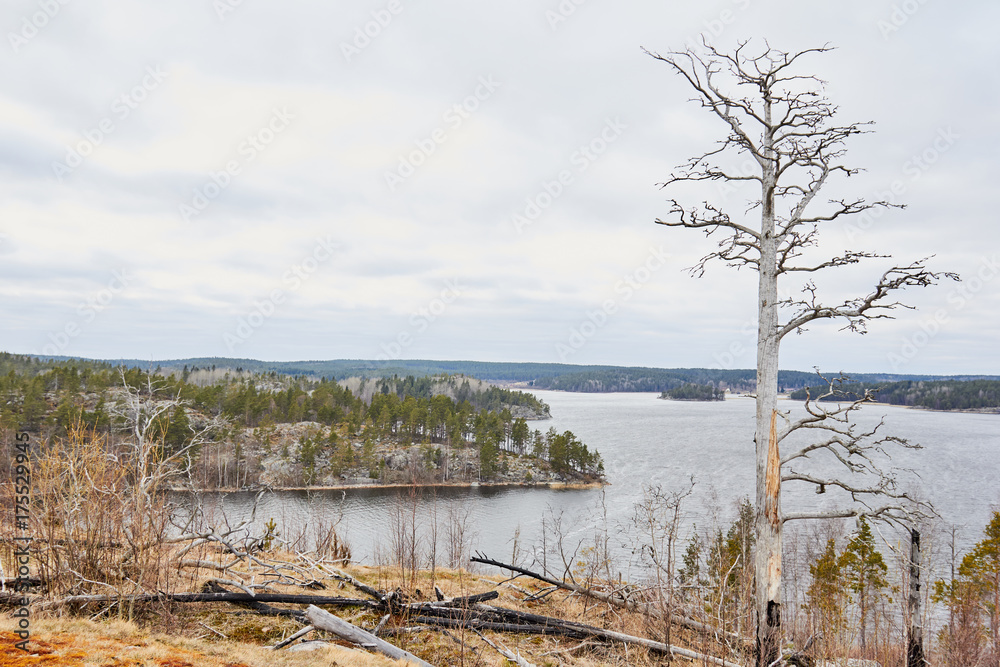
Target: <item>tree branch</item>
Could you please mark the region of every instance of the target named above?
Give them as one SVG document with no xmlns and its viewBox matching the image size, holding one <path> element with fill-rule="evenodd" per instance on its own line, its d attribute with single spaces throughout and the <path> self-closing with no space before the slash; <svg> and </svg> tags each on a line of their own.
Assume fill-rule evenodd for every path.
<svg viewBox="0 0 1000 667">
<path fill-rule="evenodd" d="M 866 322 L 876 319 L 892 318 L 884 312 L 900 307 L 911 308 L 900 302 L 885 302 L 893 292 L 914 286 L 927 286 L 935 284 L 942 278 L 959 279 L 958 275 L 950 272 L 935 272 L 927 270 L 925 263 L 929 257 L 904 266 L 895 266 L 884 272 L 881 278 L 871 293 L 864 297 L 846 301 L 836 306 L 825 306 L 817 300 L 815 284 L 809 283 L 802 289 L 810 298 L 796 301 L 790 299 L 783 301 L 781 305 L 787 307 L 798 307 L 801 312 L 779 328 L 779 338 L 799 329 L 808 323 L 820 319 L 843 319 L 847 321 L 843 329 L 862 333 L 866 333 Z"/>
</svg>

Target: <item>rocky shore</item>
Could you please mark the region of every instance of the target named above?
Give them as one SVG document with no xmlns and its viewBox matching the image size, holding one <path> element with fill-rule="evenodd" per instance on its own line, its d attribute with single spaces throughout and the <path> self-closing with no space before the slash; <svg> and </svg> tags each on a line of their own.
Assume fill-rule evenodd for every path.
<svg viewBox="0 0 1000 667">
<path fill-rule="evenodd" d="M 317 422 L 300 422 L 238 431 L 224 447 L 233 459 L 234 474 L 224 480 L 193 480 L 188 488 L 215 489 L 233 489 L 266 487 L 276 489 L 338 489 L 416 485 L 425 486 L 543 486 L 555 488 L 577 488 L 598 487 L 604 484 L 603 480 L 573 473 L 565 474 L 554 471 L 548 462 L 535 456 L 501 452 L 495 474 L 488 478 L 481 477 L 479 451 L 474 446 L 451 447 L 444 443 L 410 442 L 378 437 L 338 436 L 336 444 L 329 444 L 329 428 Z"/>
</svg>

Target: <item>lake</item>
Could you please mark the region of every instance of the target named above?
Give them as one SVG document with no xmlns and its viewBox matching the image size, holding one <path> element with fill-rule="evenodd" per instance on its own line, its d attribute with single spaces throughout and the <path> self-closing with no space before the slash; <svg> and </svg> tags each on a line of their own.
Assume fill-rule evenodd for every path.
<svg viewBox="0 0 1000 667">
<path fill-rule="evenodd" d="M 264 495 L 256 512 L 257 525 L 274 517 L 284 538 L 310 533 L 333 522 L 359 562 L 372 564 L 390 553 L 402 524 L 416 523 L 422 551 L 428 558 L 433 526 L 437 525 L 437 563 L 447 562 L 448 533 L 463 532 L 468 548 L 502 561 L 533 547 L 551 546 L 556 521 L 568 544 L 587 539 L 603 524 L 614 538 L 611 547 L 622 570 L 634 566 L 631 542 L 618 530 L 629 525 L 635 504 L 643 499 L 643 486 L 659 484 L 666 492 L 680 492 L 695 484 L 682 504 L 681 536 L 689 534 L 691 526 L 729 525 L 735 515 L 735 503 L 754 494 L 753 399 L 740 397 L 713 403 L 665 401 L 646 393 L 589 394 L 535 391 L 551 408 L 553 419 L 529 423 L 534 429 L 570 430 L 603 455 L 609 484 L 604 490 L 565 490 L 486 487 L 427 491 L 412 499 L 406 491 L 371 489 L 318 492 L 277 492 Z M 878 405 L 864 407 L 857 422 L 869 429 L 884 419 L 882 431 L 921 444 L 923 450 L 903 450 L 881 464 L 913 470 L 899 472 L 900 488 L 932 502 L 946 524 L 959 526 L 959 544 L 966 545 L 979 540 L 992 510 L 1000 506 L 1000 415 L 932 412 Z M 817 495 L 811 485 L 786 483 L 782 489 L 784 510 L 831 510 L 843 504 L 835 491 Z M 204 494 L 204 506 L 215 511 L 223 509 L 232 523 L 249 511 L 254 493 Z M 826 462 L 820 460 L 801 466 L 802 472 L 835 470 Z M 799 402 L 783 401 L 780 405 L 794 414 L 803 412 Z"/>
</svg>

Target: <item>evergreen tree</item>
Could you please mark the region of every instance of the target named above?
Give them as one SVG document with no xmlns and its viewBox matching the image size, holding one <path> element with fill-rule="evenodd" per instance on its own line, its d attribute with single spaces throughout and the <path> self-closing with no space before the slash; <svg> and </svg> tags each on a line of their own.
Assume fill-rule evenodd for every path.
<svg viewBox="0 0 1000 667">
<path fill-rule="evenodd" d="M 515 453 L 523 454 L 530 437 L 530 431 L 527 422 L 524 418 L 518 418 L 513 423 L 511 427 L 511 440 Z"/>
<path fill-rule="evenodd" d="M 848 587 L 856 596 L 860 619 L 860 642 L 862 651 L 866 650 L 866 631 L 871 610 L 884 597 L 882 591 L 888 587 L 887 575 L 888 568 L 881 554 L 876 548 L 873 534 L 865 518 L 861 517 L 858 523 L 858 529 L 839 558 L 838 563 Z"/>
<path fill-rule="evenodd" d="M 185 410 L 181 405 L 177 405 L 171 413 L 163 431 L 163 443 L 168 455 L 181 449 L 190 440 L 192 433 L 192 429 Z"/>
<path fill-rule="evenodd" d="M 989 621 L 990 655 L 989 665 L 1000 665 L 1000 511 L 995 511 L 990 522 L 984 530 L 984 537 L 963 559 L 959 569 L 959 592 L 974 599 L 985 613 Z"/>
<path fill-rule="evenodd" d="M 39 428 L 48 409 L 48 406 L 44 398 L 44 380 L 40 377 L 36 376 L 29 381 L 25 390 L 22 407 L 22 424 L 26 429 L 37 431 Z"/>
<path fill-rule="evenodd" d="M 693 585 L 703 585 L 700 575 L 701 573 L 701 562 L 703 546 L 701 537 L 697 530 L 697 525 L 692 525 L 693 532 L 682 558 L 683 565 L 678 572 L 682 584 Z"/>
<path fill-rule="evenodd" d="M 822 641 L 827 646 L 826 657 L 830 657 L 830 650 L 835 643 L 836 637 L 846 626 L 845 614 L 846 596 L 845 583 L 841 563 L 838 557 L 835 539 L 830 538 L 823 553 L 809 567 L 812 581 L 807 591 L 807 602 L 805 606 L 812 617 L 814 628 L 823 633 Z"/>
<path fill-rule="evenodd" d="M 992 664 L 1000 664 L 1000 512 L 993 512 L 993 516 L 986 528 L 984 537 L 963 560 L 958 573 L 974 582 L 990 619 L 990 635 L 992 646 Z"/>
<path fill-rule="evenodd" d="M 74 428 L 82 423 L 83 412 L 77 403 L 77 399 L 76 395 L 67 390 L 63 392 L 61 399 L 54 413 L 51 415 L 50 420 L 59 435 L 65 435 Z"/>
<path fill-rule="evenodd" d="M 87 426 L 94 430 L 105 431 L 110 428 L 111 418 L 107 410 L 104 396 L 102 395 L 99 399 L 93 412 L 83 412 L 83 419 Z"/>
<path fill-rule="evenodd" d="M 480 443 L 480 481 L 484 481 L 493 479 L 499 470 L 499 449 L 494 437 L 490 436 Z"/>
</svg>

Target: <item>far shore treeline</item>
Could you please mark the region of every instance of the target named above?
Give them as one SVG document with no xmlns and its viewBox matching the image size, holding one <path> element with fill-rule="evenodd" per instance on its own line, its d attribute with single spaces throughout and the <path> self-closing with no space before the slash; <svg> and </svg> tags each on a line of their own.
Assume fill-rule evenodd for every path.
<svg viewBox="0 0 1000 667">
<path fill-rule="evenodd" d="M 737 392 L 753 391 L 757 372 L 753 369 L 659 368 L 549 363 L 415 360 L 321 360 L 280 362 L 212 357 L 154 361 L 135 359 L 101 360 L 108 364 L 166 371 L 181 371 L 183 367 L 214 368 L 319 378 L 370 378 L 398 376 L 463 375 L 486 381 L 522 385 L 527 388 L 580 392 L 664 392 L 690 383 L 702 385 L 713 384 Z M 953 375 L 949 376 L 846 373 L 852 381 L 872 384 L 905 381 L 975 380 L 1000 380 L 1000 376 L 974 375 Z M 822 383 L 816 372 L 787 370 L 779 372 L 780 390 L 790 392 Z M 62 361 L 74 359 L 70 357 L 42 357 Z M 828 373 L 826 377 L 835 377 L 840 373 Z"/>
<path fill-rule="evenodd" d="M 868 390 L 875 402 L 936 410 L 956 411 L 961 410 L 994 410 L 1000 408 L 1000 381 L 994 380 L 975 379 L 962 381 L 956 380 L 921 381 L 909 380 L 886 383 L 845 383 L 834 387 L 835 391 L 831 393 L 829 386 L 814 386 L 792 392 L 789 397 L 794 400 L 806 400 L 807 395 L 814 400 L 847 402 L 861 399 Z"/>
</svg>

